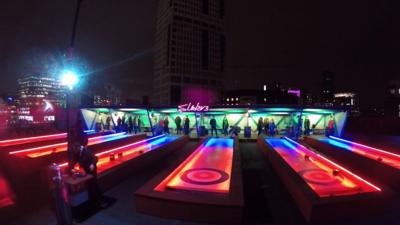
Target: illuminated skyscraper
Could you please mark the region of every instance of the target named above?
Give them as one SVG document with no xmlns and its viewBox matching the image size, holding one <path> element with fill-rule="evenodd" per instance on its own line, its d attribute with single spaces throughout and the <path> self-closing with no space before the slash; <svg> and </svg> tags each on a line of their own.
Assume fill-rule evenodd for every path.
<svg viewBox="0 0 400 225">
<path fill-rule="evenodd" d="M 65 102 L 65 94 L 64 89 L 61 85 L 60 81 L 52 77 L 48 76 L 39 76 L 34 75 L 30 76 L 18 79 L 18 93 L 20 101 L 29 101 L 29 99 L 35 99 L 39 98 L 47 100 L 58 106 L 62 106 Z"/>
<path fill-rule="evenodd" d="M 326 71 L 322 74 L 323 78 L 322 83 L 321 103 L 324 105 L 328 106 L 332 106 L 333 104 L 335 88 L 334 81 L 334 76 L 331 72 L 327 71 Z"/>
<path fill-rule="evenodd" d="M 65 107 L 65 88 L 61 85 L 60 81 L 52 77 L 46 76 L 42 76 L 32 75 L 24 78 L 18 79 L 18 107 L 17 112 L 19 120 L 23 120 L 34 123 L 53 122 L 55 119 L 55 107 Z"/>
<path fill-rule="evenodd" d="M 178 104 L 183 102 L 194 101 L 200 102 L 204 104 L 212 104 L 218 101 L 218 95 L 222 88 L 223 83 L 225 48 L 225 36 L 223 30 L 224 6 L 224 0 L 160 0 L 158 8 L 157 28 L 156 35 L 156 47 L 153 86 L 153 96 L 152 101 L 157 104 Z"/>
</svg>

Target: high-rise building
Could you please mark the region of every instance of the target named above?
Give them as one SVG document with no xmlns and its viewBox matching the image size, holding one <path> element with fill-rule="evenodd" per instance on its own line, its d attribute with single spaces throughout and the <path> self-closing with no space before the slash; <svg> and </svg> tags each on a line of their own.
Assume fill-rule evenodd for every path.
<svg viewBox="0 0 400 225">
<path fill-rule="evenodd" d="M 322 105 L 331 106 L 333 105 L 334 94 L 335 90 L 334 80 L 334 74 L 328 71 L 325 71 L 322 75 L 322 81 L 321 100 Z"/>
<path fill-rule="evenodd" d="M 46 76 L 42 76 L 32 75 L 24 78 L 18 79 L 18 105 L 17 109 L 18 119 L 30 122 L 35 123 L 51 122 L 55 120 L 55 107 L 65 107 L 65 88 L 61 85 L 60 81 L 52 77 Z"/>
<path fill-rule="evenodd" d="M 153 95 L 152 102 L 156 104 L 177 104 L 185 102 L 199 102 L 203 104 L 213 104 L 219 101 L 219 94 L 223 85 L 223 81 L 225 54 L 225 37 L 223 29 L 224 8 L 224 0 L 159 0 L 156 37 L 156 47 L 153 86 Z"/>
<path fill-rule="evenodd" d="M 65 104 L 65 90 L 62 86 L 59 80 L 52 77 L 46 76 L 39 76 L 34 75 L 30 76 L 18 79 L 18 95 L 20 101 L 28 101 L 31 99 L 36 99 L 38 98 L 45 99 L 57 106 L 61 106 Z"/>
</svg>

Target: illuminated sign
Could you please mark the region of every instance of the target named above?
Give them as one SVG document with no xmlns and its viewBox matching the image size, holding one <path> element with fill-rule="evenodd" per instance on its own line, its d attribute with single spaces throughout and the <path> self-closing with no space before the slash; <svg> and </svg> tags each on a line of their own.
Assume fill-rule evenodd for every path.
<svg viewBox="0 0 400 225">
<path fill-rule="evenodd" d="M 202 112 L 209 111 L 209 106 L 204 106 L 200 105 L 200 103 L 195 104 L 189 103 L 187 104 L 179 105 L 178 108 L 179 111 L 182 112 Z"/>
<path fill-rule="evenodd" d="M 293 90 L 289 89 L 288 92 L 289 94 L 293 94 L 297 96 L 298 97 L 300 97 L 301 93 L 301 91 L 299 90 Z"/>
</svg>

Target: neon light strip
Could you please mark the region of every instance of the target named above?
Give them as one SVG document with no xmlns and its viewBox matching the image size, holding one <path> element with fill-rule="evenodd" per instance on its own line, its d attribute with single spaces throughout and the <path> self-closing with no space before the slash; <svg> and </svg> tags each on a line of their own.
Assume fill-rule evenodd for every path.
<svg viewBox="0 0 400 225">
<path fill-rule="evenodd" d="M 99 156 L 116 151 L 121 150 L 121 149 L 137 145 L 154 139 L 160 138 L 167 135 L 164 134 L 162 135 L 157 136 L 147 139 L 146 139 L 136 142 L 126 145 L 115 148 L 102 152 L 95 154 L 95 156 L 99 157 Z M 59 167 L 63 167 L 68 166 L 68 162 L 66 162 L 58 165 Z"/>
<path fill-rule="evenodd" d="M 61 134 L 56 134 L 40 136 L 31 137 L 15 139 L 12 139 L 0 141 L 0 146 L 7 145 L 13 145 L 10 143 L 18 142 L 22 142 L 35 140 L 45 138 L 53 139 L 51 138 L 56 137 L 62 137 L 67 136 L 67 133 L 59 133 Z"/>
<path fill-rule="evenodd" d="M 400 158 L 400 155 L 389 152 L 382 150 L 372 147 L 361 144 L 354 142 L 343 139 L 337 137 L 331 136 L 329 136 L 329 138 L 341 141 L 349 144 L 356 145 L 362 147 L 371 149 L 382 153 L 394 156 Z"/>
<path fill-rule="evenodd" d="M 43 146 L 21 150 L 9 152 L 9 155 L 19 154 L 22 153 L 34 151 L 51 148 L 63 146 L 67 145 L 67 142 L 63 142 L 61 143 L 55 144 Z M 94 137 L 87 139 L 90 141 L 96 140 L 98 139 L 107 138 L 115 136 L 125 135 L 126 133 L 127 132 L 122 132 L 120 133 L 113 134 L 107 135 Z"/>
<path fill-rule="evenodd" d="M 96 132 L 95 131 L 95 130 L 85 130 L 84 133 Z"/>
<path fill-rule="evenodd" d="M 317 153 L 312 151 L 317 156 L 330 163 L 340 169 L 344 171 L 345 171 L 353 176 L 359 180 L 367 184 L 372 187 L 378 191 L 381 191 L 381 189 L 375 185 L 357 175 L 341 166 L 334 162 L 328 159 L 320 154 Z M 304 149 L 308 150 L 309 149 L 299 143 L 287 137 L 283 137 L 287 140 L 303 148 Z M 295 149 L 294 150 L 300 154 L 301 154 L 299 150 Z M 310 149 L 309 151 L 311 151 Z"/>
<path fill-rule="evenodd" d="M 126 145 L 122 146 L 109 150 L 96 154 L 96 156 L 99 156 L 109 153 L 120 150 L 124 148 L 130 147 L 136 145 L 152 140 L 158 138 L 165 136 L 165 134 L 157 136 L 147 139 L 146 139 L 136 142 Z"/>
</svg>

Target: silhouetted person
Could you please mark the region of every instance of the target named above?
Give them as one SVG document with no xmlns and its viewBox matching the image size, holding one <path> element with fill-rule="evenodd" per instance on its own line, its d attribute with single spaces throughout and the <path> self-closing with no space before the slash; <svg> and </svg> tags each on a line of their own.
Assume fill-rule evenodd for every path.
<svg viewBox="0 0 400 225">
<path fill-rule="evenodd" d="M 224 116 L 222 124 L 223 132 L 224 135 L 227 136 L 228 136 L 229 123 L 228 120 L 226 116 Z"/>
<path fill-rule="evenodd" d="M 132 123 L 133 121 L 133 130 L 135 134 L 138 133 L 138 123 L 137 116 L 134 116 Z"/>
<path fill-rule="evenodd" d="M 274 120 L 275 119 L 271 119 L 270 123 L 269 124 L 269 134 L 270 136 L 274 136 L 276 132 L 276 126 Z"/>
<path fill-rule="evenodd" d="M 122 126 L 122 121 L 121 117 L 118 117 L 117 122 L 117 132 L 121 132 Z"/>
<path fill-rule="evenodd" d="M 189 135 L 190 131 L 190 121 L 187 115 L 184 120 L 184 131 L 185 135 Z"/>
<path fill-rule="evenodd" d="M 112 126 L 111 128 L 111 118 L 109 115 L 106 120 L 106 128 L 107 130 L 111 130 Z"/>
<path fill-rule="evenodd" d="M 261 117 L 260 116 L 257 124 L 258 135 L 261 135 L 263 132 L 263 118 Z"/>
<path fill-rule="evenodd" d="M 140 134 L 141 130 L 141 120 L 139 115 L 137 118 L 137 128 L 139 129 L 137 129 Z"/>
<path fill-rule="evenodd" d="M 94 177 L 88 181 L 88 187 L 89 199 L 92 203 L 97 205 L 104 206 L 104 204 L 102 201 L 102 195 L 98 185 L 97 178 L 97 158 L 93 152 L 85 146 L 75 143 L 74 148 L 74 159 L 72 164 L 72 168 L 77 162 L 82 169 L 83 169 L 86 174 L 90 174 Z"/>
<path fill-rule="evenodd" d="M 169 134 L 169 121 L 168 116 L 165 116 L 164 121 L 164 133 Z"/>
<path fill-rule="evenodd" d="M 176 128 L 176 132 L 177 134 L 181 134 L 181 128 L 182 130 L 181 123 L 182 121 L 180 116 L 178 116 L 180 115 L 176 116 L 175 120 Z"/>
<path fill-rule="evenodd" d="M 264 130 L 266 135 L 268 135 L 269 124 L 269 120 L 266 116 L 263 122 Z"/>
<path fill-rule="evenodd" d="M 128 133 L 132 133 L 133 129 L 133 123 L 132 118 L 133 117 L 129 116 L 128 121 Z"/>
<path fill-rule="evenodd" d="M 211 135 L 212 137 L 214 132 L 215 132 L 215 136 L 218 136 L 217 131 L 217 126 L 215 117 L 211 117 L 213 118 L 210 120 L 211 131 Z"/>
<path fill-rule="evenodd" d="M 308 117 L 307 117 L 304 122 L 304 130 L 305 128 L 304 133 L 306 135 L 310 135 L 310 121 Z"/>
</svg>

